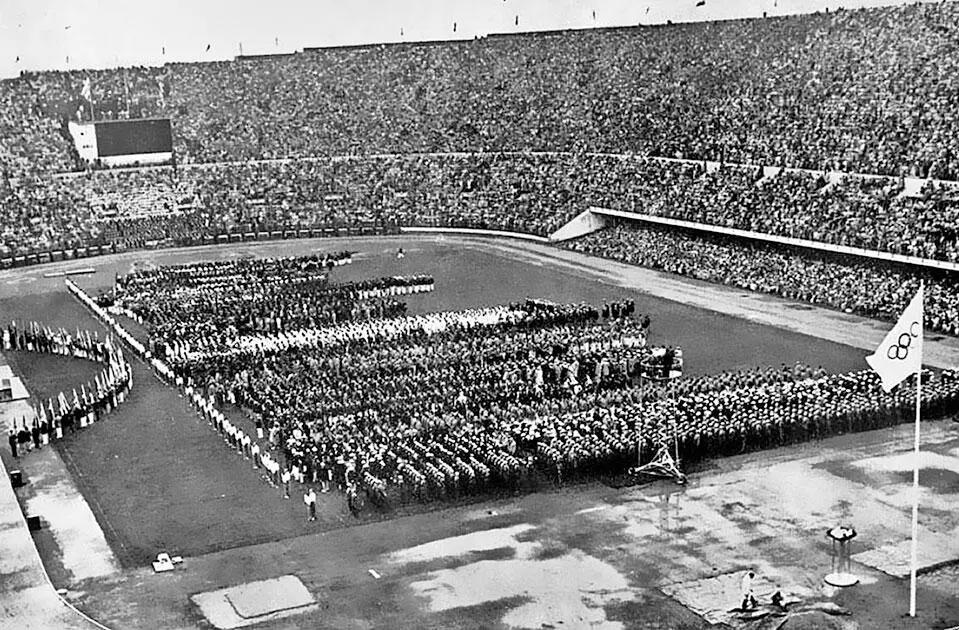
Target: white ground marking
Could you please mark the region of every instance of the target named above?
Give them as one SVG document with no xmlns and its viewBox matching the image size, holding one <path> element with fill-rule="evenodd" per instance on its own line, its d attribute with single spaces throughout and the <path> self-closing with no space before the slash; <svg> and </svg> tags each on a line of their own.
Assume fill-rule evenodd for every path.
<svg viewBox="0 0 959 630">
<path fill-rule="evenodd" d="M 436 541 L 390 554 L 389 561 L 406 563 L 461 556 L 471 552 L 508 548 L 513 550 L 513 557 L 501 560 L 486 560 L 430 573 L 422 580 L 411 583 L 411 587 L 416 594 L 428 600 L 430 611 L 440 611 L 492 602 L 517 596 L 525 598 L 525 602 L 507 612 L 501 621 L 509 627 L 524 628 L 561 627 L 612 630 L 621 628 L 623 624 L 606 619 L 604 606 L 615 601 L 630 601 L 636 598 L 625 577 L 610 565 L 578 550 L 543 559 L 536 558 L 545 549 L 538 541 L 520 541 L 515 538 L 536 528 L 531 525 L 522 524 L 511 527 L 484 531 Z"/>
<path fill-rule="evenodd" d="M 856 466 L 873 470 L 885 472 L 905 472 L 913 470 L 915 458 L 913 452 L 867 459 L 855 462 Z M 924 468 L 935 468 L 947 470 L 959 474 L 959 459 L 955 455 L 949 456 L 936 453 L 921 451 L 919 455 L 920 470 Z"/>
<path fill-rule="evenodd" d="M 31 483 L 40 488 L 35 495 L 25 500 L 28 513 L 40 515 L 47 523 L 62 553 L 61 561 L 65 569 L 71 573 L 75 580 L 111 575 L 119 570 L 119 566 L 90 508 L 69 477 L 52 479 L 47 467 L 31 466 Z M 51 447 L 30 456 L 58 457 Z M 66 470 L 61 462 L 60 470 Z"/>
</svg>

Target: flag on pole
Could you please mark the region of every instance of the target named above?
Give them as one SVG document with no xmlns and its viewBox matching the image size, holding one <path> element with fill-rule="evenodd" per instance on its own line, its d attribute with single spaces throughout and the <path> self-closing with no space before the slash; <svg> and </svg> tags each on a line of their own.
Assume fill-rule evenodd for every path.
<svg viewBox="0 0 959 630">
<path fill-rule="evenodd" d="M 909 616 L 916 617 L 918 553 L 918 518 L 920 487 L 919 480 L 920 454 L 920 422 L 922 394 L 921 372 L 923 343 L 923 320 L 924 310 L 923 301 L 924 287 L 921 283 L 918 291 L 900 317 L 895 326 L 887 335 L 874 353 L 866 358 L 868 363 L 879 375 L 882 381 L 882 388 L 888 393 L 911 374 L 917 374 L 916 387 L 913 475 L 913 494 L 910 571 L 910 593 Z"/>
<path fill-rule="evenodd" d="M 92 101 L 92 89 L 90 77 L 86 77 L 83 82 L 81 91 L 81 95 L 84 99 L 88 101 Z"/>
<path fill-rule="evenodd" d="M 902 314 L 895 326 L 886 336 L 874 353 L 866 358 L 867 363 L 881 377 L 883 390 L 889 392 L 897 385 L 911 375 L 921 371 L 923 332 L 923 286 L 919 290 Z"/>
</svg>

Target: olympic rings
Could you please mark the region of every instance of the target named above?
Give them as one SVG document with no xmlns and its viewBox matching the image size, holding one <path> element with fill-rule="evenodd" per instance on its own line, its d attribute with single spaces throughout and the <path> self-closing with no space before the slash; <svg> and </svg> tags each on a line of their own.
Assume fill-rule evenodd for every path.
<svg viewBox="0 0 959 630">
<path fill-rule="evenodd" d="M 913 338 L 918 338 L 921 330 L 919 321 L 914 321 L 910 324 L 908 333 L 904 332 L 899 335 L 897 343 L 888 347 L 887 352 L 887 357 L 891 360 L 905 360 L 909 355 L 911 344 Z"/>
</svg>

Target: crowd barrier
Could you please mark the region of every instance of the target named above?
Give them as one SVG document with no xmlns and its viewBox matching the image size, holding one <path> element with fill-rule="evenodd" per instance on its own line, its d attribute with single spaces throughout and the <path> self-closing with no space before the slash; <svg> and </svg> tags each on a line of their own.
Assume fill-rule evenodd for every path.
<svg viewBox="0 0 959 630">
<path fill-rule="evenodd" d="M 404 234 L 410 233 L 439 234 L 455 234 L 485 236 L 505 237 L 525 240 L 543 243 L 549 243 L 549 238 L 531 234 L 516 232 L 482 229 L 450 227 L 420 227 L 412 226 L 410 227 L 401 227 L 400 232 Z"/>
</svg>

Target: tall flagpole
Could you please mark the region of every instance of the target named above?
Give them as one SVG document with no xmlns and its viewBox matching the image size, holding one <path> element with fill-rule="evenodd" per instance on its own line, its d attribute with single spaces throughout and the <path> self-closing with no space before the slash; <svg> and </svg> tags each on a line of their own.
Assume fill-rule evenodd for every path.
<svg viewBox="0 0 959 630">
<path fill-rule="evenodd" d="M 921 391 L 922 359 L 923 333 L 920 337 L 919 350 L 920 357 L 916 375 L 916 393 L 915 416 L 914 446 L 913 495 L 910 585 L 910 605 L 909 616 L 916 617 L 917 564 L 918 546 L 918 512 L 920 487 L 919 482 L 920 450 L 920 425 Z M 920 287 L 920 293 L 924 292 L 922 281 Z M 924 314 L 924 307 L 919 311 Z"/>
</svg>

